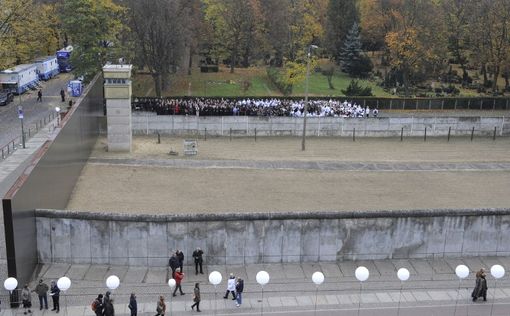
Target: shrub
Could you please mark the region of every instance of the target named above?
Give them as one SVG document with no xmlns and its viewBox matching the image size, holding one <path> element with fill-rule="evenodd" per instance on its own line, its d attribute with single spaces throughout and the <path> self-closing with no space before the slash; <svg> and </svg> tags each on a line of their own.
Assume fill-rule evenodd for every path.
<svg viewBox="0 0 510 316">
<path fill-rule="evenodd" d="M 293 85 L 285 83 L 280 72 L 280 70 L 274 67 L 268 67 L 266 71 L 267 71 L 267 75 L 270 80 L 280 92 L 286 96 L 292 94 Z"/>
<path fill-rule="evenodd" d="M 368 87 L 363 87 L 360 85 L 358 80 L 351 80 L 350 84 L 349 85 L 346 90 L 341 90 L 344 95 L 349 96 L 373 96 L 371 87 L 367 86 Z"/>
</svg>

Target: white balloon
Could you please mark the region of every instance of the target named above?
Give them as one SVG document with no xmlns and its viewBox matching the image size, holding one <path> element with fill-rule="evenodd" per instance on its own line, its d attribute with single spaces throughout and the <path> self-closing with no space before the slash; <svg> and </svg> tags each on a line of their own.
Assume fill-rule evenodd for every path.
<svg viewBox="0 0 510 316">
<path fill-rule="evenodd" d="M 18 283 L 17 279 L 10 277 L 4 281 L 4 288 L 9 291 L 13 291 L 17 287 Z"/>
<path fill-rule="evenodd" d="M 369 271 L 366 267 L 362 266 L 359 266 L 355 271 L 355 277 L 361 282 L 363 282 L 367 280 L 369 276 Z"/>
<path fill-rule="evenodd" d="M 324 281 L 325 278 L 323 273 L 321 272 L 314 272 L 312 276 L 312 281 L 317 285 L 321 285 Z"/>
<path fill-rule="evenodd" d="M 264 285 L 265 285 L 269 282 L 270 278 L 268 273 L 265 271 L 259 271 L 256 276 L 256 282 L 263 286 Z"/>
<path fill-rule="evenodd" d="M 214 271 L 209 274 L 209 282 L 215 286 L 221 283 L 222 279 L 222 277 L 221 273 L 217 271 Z"/>
<path fill-rule="evenodd" d="M 117 276 L 113 275 L 111 276 L 109 276 L 106 281 L 106 285 L 110 290 L 114 290 L 118 288 L 120 284 L 120 280 Z"/>
<path fill-rule="evenodd" d="M 408 269 L 404 268 L 400 268 L 397 272 L 397 277 L 402 281 L 407 281 L 409 279 L 410 275 L 410 273 Z"/>
<path fill-rule="evenodd" d="M 168 286 L 172 289 L 176 286 L 176 282 L 175 279 L 172 278 L 168 280 Z"/>
<path fill-rule="evenodd" d="M 60 277 L 57 282 L 57 286 L 60 290 L 64 291 L 68 290 L 71 286 L 71 280 L 67 277 Z"/>
<path fill-rule="evenodd" d="M 503 277 L 505 273 L 505 269 L 500 265 L 493 265 L 490 270 L 491 274 L 494 278 L 498 279 Z"/>
<path fill-rule="evenodd" d="M 458 278 L 462 279 L 466 278 L 469 274 L 469 268 L 467 266 L 463 265 L 458 265 L 455 270 L 455 272 L 458 277 Z"/>
</svg>

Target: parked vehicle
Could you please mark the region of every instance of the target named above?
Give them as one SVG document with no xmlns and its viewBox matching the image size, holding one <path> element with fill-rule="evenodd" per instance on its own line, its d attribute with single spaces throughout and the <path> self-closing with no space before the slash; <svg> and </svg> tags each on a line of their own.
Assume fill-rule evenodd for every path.
<svg viewBox="0 0 510 316">
<path fill-rule="evenodd" d="M 63 73 L 66 72 L 70 72 L 72 69 L 72 67 L 69 61 L 70 61 L 71 54 L 73 50 L 73 46 L 68 46 L 64 48 L 58 51 L 57 51 L 56 55 L 58 62 L 59 67 L 59 71 Z"/>
<path fill-rule="evenodd" d="M 9 90 L 0 90 L 0 106 L 5 106 L 12 102 L 14 98 L 14 94 Z"/>
<path fill-rule="evenodd" d="M 34 62 L 37 68 L 37 71 L 40 79 L 44 80 L 48 80 L 55 76 L 59 73 L 59 65 L 55 56 L 49 56 L 45 57 L 37 58 Z"/>
<path fill-rule="evenodd" d="M 0 72 L 0 83 L 3 89 L 8 89 L 13 90 L 15 94 L 21 94 L 30 89 L 36 89 L 38 85 L 39 80 L 37 72 L 37 68 L 35 64 L 22 64 Z"/>
</svg>

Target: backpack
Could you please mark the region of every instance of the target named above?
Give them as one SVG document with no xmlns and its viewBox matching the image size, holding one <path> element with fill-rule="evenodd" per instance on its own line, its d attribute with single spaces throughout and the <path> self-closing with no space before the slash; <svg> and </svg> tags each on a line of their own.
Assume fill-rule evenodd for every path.
<svg viewBox="0 0 510 316">
<path fill-rule="evenodd" d="M 94 300 L 91 305 L 91 307 L 92 311 L 93 311 L 95 312 L 98 306 L 98 301 L 96 300 Z"/>
</svg>

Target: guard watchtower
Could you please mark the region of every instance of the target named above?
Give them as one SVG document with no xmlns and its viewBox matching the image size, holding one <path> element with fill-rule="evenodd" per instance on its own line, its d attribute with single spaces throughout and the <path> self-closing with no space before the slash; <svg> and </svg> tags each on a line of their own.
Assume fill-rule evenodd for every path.
<svg viewBox="0 0 510 316">
<path fill-rule="evenodd" d="M 108 151 L 131 151 L 132 141 L 131 110 L 131 95 L 132 97 L 131 77 L 132 65 L 118 65 L 110 64 L 103 67 L 104 85 L 104 93 L 106 101 L 107 115 L 107 129 Z"/>
</svg>

